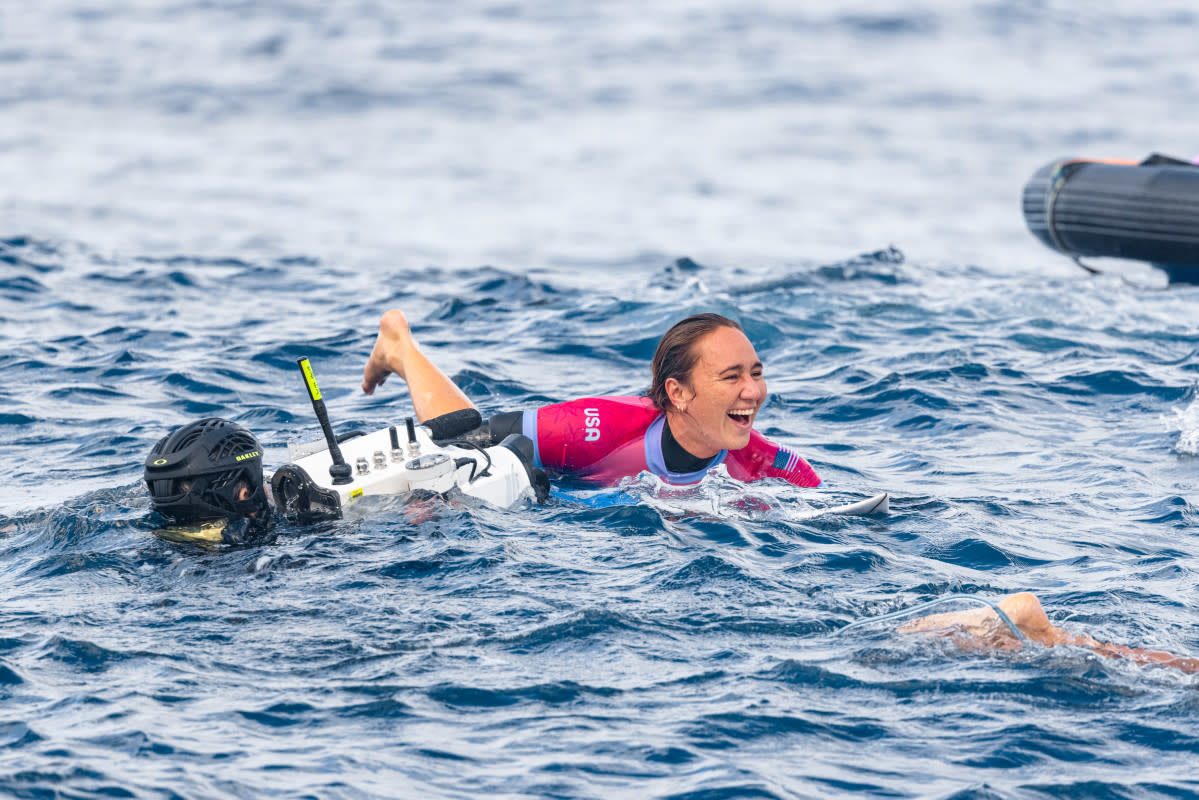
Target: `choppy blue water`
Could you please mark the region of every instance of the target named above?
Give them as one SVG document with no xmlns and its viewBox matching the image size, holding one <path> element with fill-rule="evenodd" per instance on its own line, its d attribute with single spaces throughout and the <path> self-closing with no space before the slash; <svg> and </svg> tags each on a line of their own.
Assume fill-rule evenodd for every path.
<svg viewBox="0 0 1199 800">
<path fill-rule="evenodd" d="M 842 625 L 958 592 L 988 598 L 1033 589 L 1059 625 L 1106 639 L 1196 655 L 1199 288 L 1170 286 L 1148 267 L 1111 263 L 1097 279 L 1043 248 L 1023 229 L 1018 198 L 1024 179 L 1050 158 L 1199 154 L 1199 72 L 1192 5 L 1174 1 L 900 3 L 376 3 L 48 2 L 0 9 L 0 792 L 15 797 L 659 797 L 1199 797 L 1196 679 L 1063 648 L 987 654 L 871 626 L 838 638 Z M 383 427 L 410 413 L 400 386 L 366 397 L 356 389 L 380 314 L 401 306 L 427 350 L 487 413 L 588 394 L 643 391 L 656 338 L 681 315 L 712 309 L 740 318 L 764 359 L 772 395 L 758 427 L 810 458 L 827 482 L 818 492 L 755 485 L 753 507 L 719 483 L 694 496 L 597 509 L 560 504 L 508 512 L 453 504 L 415 525 L 393 504 L 361 519 L 280 531 L 271 544 L 209 552 L 156 539 L 139 470 L 146 451 L 169 428 L 204 414 L 232 417 L 260 434 L 270 468 L 285 462 L 287 443 L 318 435 L 294 362 L 309 355 L 340 427 Z M 799 511 L 887 489 L 894 498 L 890 517 L 792 521 Z"/>
</svg>

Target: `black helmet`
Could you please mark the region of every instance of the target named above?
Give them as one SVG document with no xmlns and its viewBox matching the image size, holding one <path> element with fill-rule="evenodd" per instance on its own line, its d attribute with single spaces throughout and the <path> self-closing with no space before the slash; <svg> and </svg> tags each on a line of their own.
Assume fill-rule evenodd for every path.
<svg viewBox="0 0 1199 800">
<path fill-rule="evenodd" d="M 270 510 L 263 483 L 262 449 L 254 435 L 238 424 L 219 418 L 206 418 L 183 426 L 161 439 L 146 458 L 144 477 L 151 496 L 153 509 L 179 523 L 186 523 L 234 517 L 252 518 L 256 525 L 265 526 Z M 238 499 L 243 488 L 249 491 L 245 499 Z"/>
</svg>

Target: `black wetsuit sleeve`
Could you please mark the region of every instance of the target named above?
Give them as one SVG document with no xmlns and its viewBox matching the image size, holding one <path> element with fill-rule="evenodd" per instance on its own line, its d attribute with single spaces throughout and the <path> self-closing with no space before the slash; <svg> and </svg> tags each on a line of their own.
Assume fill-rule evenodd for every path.
<svg viewBox="0 0 1199 800">
<path fill-rule="evenodd" d="M 488 423 L 492 445 L 502 442 L 509 434 L 523 434 L 523 411 L 513 411 L 511 412 L 502 412 L 489 418 Z"/>
</svg>

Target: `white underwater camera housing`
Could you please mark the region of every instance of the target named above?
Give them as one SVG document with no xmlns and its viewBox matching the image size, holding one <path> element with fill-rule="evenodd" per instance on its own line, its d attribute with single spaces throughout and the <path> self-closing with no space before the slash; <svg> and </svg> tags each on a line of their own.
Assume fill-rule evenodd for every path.
<svg viewBox="0 0 1199 800">
<path fill-rule="evenodd" d="M 499 508 L 510 508 L 523 501 L 544 502 L 550 485 L 544 473 L 533 465 L 533 444 L 525 435 L 513 434 L 493 446 L 476 409 L 457 411 L 416 426 L 409 417 L 403 444 L 396 426 L 369 433 L 353 433 L 335 438 L 307 359 L 299 359 L 326 441 L 324 445 L 277 469 L 271 480 L 273 500 L 279 512 L 300 522 L 340 518 L 351 503 L 366 496 L 395 495 L 422 491 L 443 495 L 455 490 Z"/>
</svg>

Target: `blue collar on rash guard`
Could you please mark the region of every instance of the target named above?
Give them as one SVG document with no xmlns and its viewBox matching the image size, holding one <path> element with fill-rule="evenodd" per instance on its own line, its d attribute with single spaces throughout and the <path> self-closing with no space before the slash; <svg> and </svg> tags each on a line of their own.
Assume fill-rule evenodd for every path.
<svg viewBox="0 0 1199 800">
<path fill-rule="evenodd" d="M 650 472 L 674 484 L 688 484 L 698 482 L 714 467 L 722 463 L 728 454 L 728 450 L 721 450 L 709 463 L 705 468 L 689 473 L 677 473 L 669 471 L 666 467 L 661 443 L 663 427 L 665 423 L 665 415 L 660 415 L 647 429 L 644 440 L 646 464 Z"/>
</svg>

